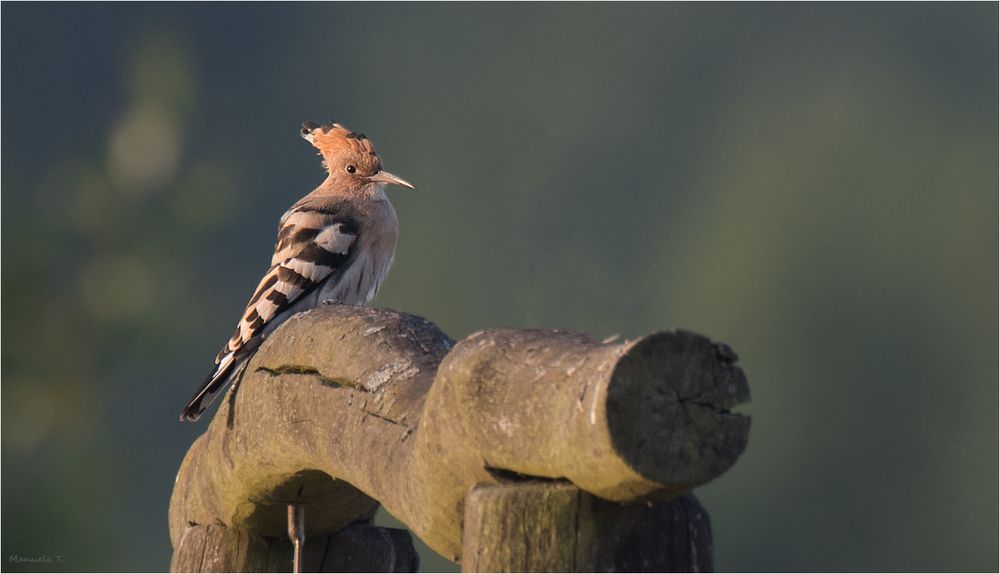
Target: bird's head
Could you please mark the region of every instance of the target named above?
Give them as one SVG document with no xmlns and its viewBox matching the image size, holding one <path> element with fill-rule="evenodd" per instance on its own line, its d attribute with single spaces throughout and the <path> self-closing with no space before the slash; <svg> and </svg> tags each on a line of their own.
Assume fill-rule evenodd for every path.
<svg viewBox="0 0 1000 574">
<path fill-rule="evenodd" d="M 338 188 L 357 191 L 380 188 L 386 184 L 393 184 L 415 189 L 411 183 L 382 169 L 382 163 L 372 144 L 364 134 L 355 132 L 337 123 L 320 125 L 312 122 L 307 122 L 302 125 L 301 136 L 318 149 L 330 178 Z"/>
</svg>

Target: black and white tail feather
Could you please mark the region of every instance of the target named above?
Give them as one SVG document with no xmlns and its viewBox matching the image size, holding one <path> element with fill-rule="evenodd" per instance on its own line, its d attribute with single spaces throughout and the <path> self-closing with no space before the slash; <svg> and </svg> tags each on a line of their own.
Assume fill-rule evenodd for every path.
<svg viewBox="0 0 1000 574">
<path fill-rule="evenodd" d="M 219 394 L 227 388 L 231 382 L 241 376 L 247 365 L 251 354 L 249 353 L 241 359 L 230 361 L 226 366 L 217 365 L 202 385 L 201 389 L 191 400 L 183 410 L 180 419 L 182 421 L 197 421 L 205 410 L 217 399 Z"/>
</svg>

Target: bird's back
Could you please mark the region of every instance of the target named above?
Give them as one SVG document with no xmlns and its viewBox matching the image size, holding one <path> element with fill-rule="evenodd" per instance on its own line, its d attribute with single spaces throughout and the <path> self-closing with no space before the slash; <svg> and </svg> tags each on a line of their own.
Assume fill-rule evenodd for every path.
<svg viewBox="0 0 1000 574">
<path fill-rule="evenodd" d="M 250 299 L 233 335 L 216 357 L 216 366 L 182 413 L 181 420 L 196 420 L 215 398 L 245 367 L 253 353 L 267 336 L 290 317 L 324 303 L 365 305 L 375 297 L 393 262 L 398 235 L 398 222 L 394 209 L 384 191 L 385 184 L 394 184 L 412 188 L 412 184 L 382 169 L 380 159 L 367 139 L 337 124 L 322 126 L 303 124 L 303 136 L 321 151 L 329 175 L 323 184 L 297 202 L 282 216 L 271 264 Z"/>
</svg>

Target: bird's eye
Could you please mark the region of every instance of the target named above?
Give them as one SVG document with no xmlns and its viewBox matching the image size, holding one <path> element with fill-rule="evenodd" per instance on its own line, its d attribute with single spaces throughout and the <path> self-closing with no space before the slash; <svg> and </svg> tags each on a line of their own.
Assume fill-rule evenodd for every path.
<svg viewBox="0 0 1000 574">
<path fill-rule="evenodd" d="M 354 174 L 356 171 L 356 167 L 353 165 L 347 165 L 346 167 L 346 171 L 349 173 Z"/>
<path fill-rule="evenodd" d="M 303 127 L 301 130 L 302 135 L 308 135 L 310 134 L 312 130 L 311 129 L 307 127 Z"/>
</svg>

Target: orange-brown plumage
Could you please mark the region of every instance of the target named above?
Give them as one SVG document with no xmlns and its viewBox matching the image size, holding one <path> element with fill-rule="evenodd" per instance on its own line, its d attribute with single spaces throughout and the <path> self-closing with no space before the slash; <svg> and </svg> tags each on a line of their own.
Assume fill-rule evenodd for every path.
<svg viewBox="0 0 1000 574">
<path fill-rule="evenodd" d="M 357 133 L 340 124 L 335 123 L 319 126 L 320 130 L 313 132 L 315 146 L 325 155 L 341 150 L 347 150 L 358 153 L 366 153 L 372 155 L 377 155 L 372 144 L 364 134 Z"/>
</svg>

